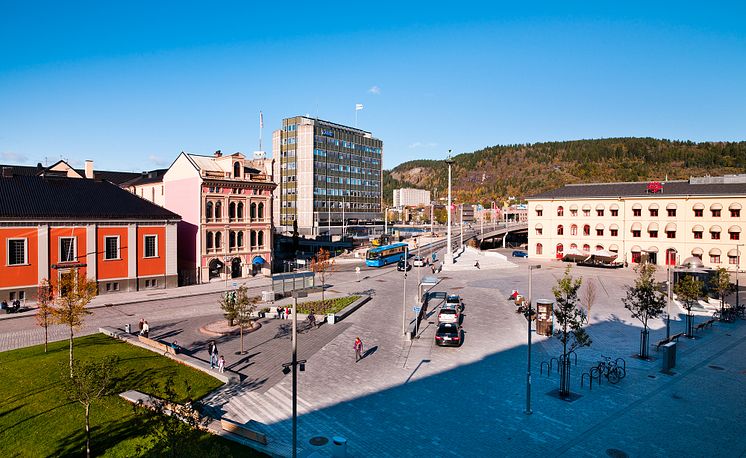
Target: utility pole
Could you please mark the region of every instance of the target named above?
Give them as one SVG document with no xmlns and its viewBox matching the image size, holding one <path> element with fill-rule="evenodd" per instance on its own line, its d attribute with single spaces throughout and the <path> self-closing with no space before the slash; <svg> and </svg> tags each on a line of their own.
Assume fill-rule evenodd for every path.
<svg viewBox="0 0 746 458">
<path fill-rule="evenodd" d="M 405 335 L 407 330 L 406 323 L 406 288 L 407 272 L 408 244 L 405 248 L 405 256 L 404 260 L 405 264 L 404 269 L 404 285 L 403 300 L 402 313 L 403 317 L 402 322 L 402 335 Z"/>
<path fill-rule="evenodd" d="M 451 156 L 451 150 L 449 150 L 449 156 L 445 161 L 448 165 L 448 188 L 447 211 L 447 242 L 446 251 L 444 257 L 443 266 L 453 264 L 452 245 L 452 223 L 451 219 L 452 205 L 452 165 L 454 162 Z"/>
<path fill-rule="evenodd" d="M 525 415 L 532 415 L 531 400 L 531 359 L 532 317 L 533 313 L 532 302 L 532 271 L 535 269 L 540 269 L 542 265 L 529 265 L 529 276 L 527 306 L 526 312 L 528 336 L 527 369 L 527 389 L 526 406 Z"/>
</svg>

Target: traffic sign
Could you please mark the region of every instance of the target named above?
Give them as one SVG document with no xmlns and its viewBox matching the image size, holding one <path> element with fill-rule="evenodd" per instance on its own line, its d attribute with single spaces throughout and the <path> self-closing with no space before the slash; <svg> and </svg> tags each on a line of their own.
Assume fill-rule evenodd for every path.
<svg viewBox="0 0 746 458">
<path fill-rule="evenodd" d="M 413 307 L 413 311 L 416 312 L 420 312 L 421 310 L 421 308 L 419 307 L 415 307 L 417 306 Z"/>
<path fill-rule="evenodd" d="M 232 282 L 232 286 L 235 287 L 237 286 L 237 282 Z"/>
</svg>

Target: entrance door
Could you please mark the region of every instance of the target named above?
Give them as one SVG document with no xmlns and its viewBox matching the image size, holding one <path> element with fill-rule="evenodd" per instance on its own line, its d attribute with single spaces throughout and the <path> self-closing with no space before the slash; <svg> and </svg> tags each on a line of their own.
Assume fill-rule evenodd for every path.
<svg viewBox="0 0 746 458">
<path fill-rule="evenodd" d="M 218 278 L 223 270 L 224 269 L 224 265 L 221 261 L 217 259 L 213 259 L 209 264 L 209 279 Z"/>
<path fill-rule="evenodd" d="M 231 263 L 231 278 L 237 278 L 241 277 L 241 259 L 239 258 L 234 258 Z"/>
<path fill-rule="evenodd" d="M 677 253 L 675 249 L 668 249 L 666 252 L 666 265 L 672 266 L 676 264 L 676 255 Z"/>
</svg>

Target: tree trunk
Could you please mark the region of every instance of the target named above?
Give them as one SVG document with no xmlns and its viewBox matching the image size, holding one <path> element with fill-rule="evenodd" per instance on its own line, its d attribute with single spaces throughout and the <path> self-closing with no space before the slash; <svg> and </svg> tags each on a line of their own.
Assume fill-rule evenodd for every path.
<svg viewBox="0 0 746 458">
<path fill-rule="evenodd" d="M 239 324 L 240 330 L 240 336 L 241 350 L 241 354 L 243 355 L 245 353 L 244 350 L 243 327 L 243 324 Z"/>
<path fill-rule="evenodd" d="M 45 323 L 44 330 L 45 328 L 45 337 L 44 348 L 44 352 L 47 353 L 48 347 L 48 323 Z"/>
<path fill-rule="evenodd" d="M 692 316 L 690 311 L 687 312 L 686 321 L 686 336 L 690 338 L 694 336 L 693 335 Z"/>
<path fill-rule="evenodd" d="M 569 394 L 569 372 L 567 352 L 566 345 L 566 336 L 563 340 L 563 352 L 562 359 L 560 362 L 560 393 L 559 393 L 561 397 L 567 397 Z"/>
<path fill-rule="evenodd" d="M 640 351 L 639 355 L 641 359 L 647 360 L 649 355 L 648 345 L 649 337 L 649 332 L 646 325 L 641 332 L 640 345 Z"/>
<path fill-rule="evenodd" d="M 87 458 L 90 458 L 91 454 L 90 447 L 90 431 L 89 418 L 90 404 L 86 404 L 85 407 L 85 417 L 86 439 L 86 454 Z"/>
<path fill-rule="evenodd" d="M 70 375 L 71 379 L 73 376 L 73 335 L 74 335 L 72 326 L 70 326 L 69 348 L 69 357 Z"/>
</svg>

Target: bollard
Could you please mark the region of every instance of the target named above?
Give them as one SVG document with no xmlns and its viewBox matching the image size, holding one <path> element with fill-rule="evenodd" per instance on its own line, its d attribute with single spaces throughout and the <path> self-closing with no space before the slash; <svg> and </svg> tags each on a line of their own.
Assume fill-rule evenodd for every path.
<svg viewBox="0 0 746 458">
<path fill-rule="evenodd" d="M 131 334 L 131 325 L 130 323 L 126 323 L 124 329 L 126 334 Z"/>
<path fill-rule="evenodd" d="M 339 436 L 335 436 L 332 438 L 333 448 L 332 453 L 332 457 L 337 458 L 345 458 L 347 455 L 347 439 L 343 437 Z"/>
</svg>

